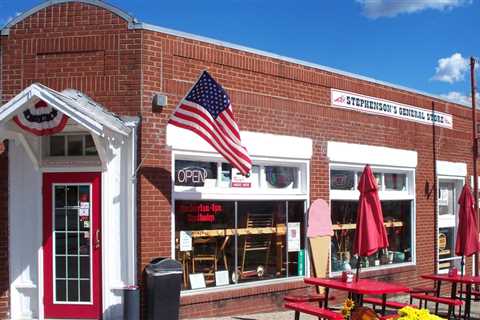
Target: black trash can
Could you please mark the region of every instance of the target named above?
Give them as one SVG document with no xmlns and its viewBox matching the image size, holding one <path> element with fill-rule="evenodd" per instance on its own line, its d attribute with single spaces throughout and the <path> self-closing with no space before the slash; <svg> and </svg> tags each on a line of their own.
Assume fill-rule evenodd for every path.
<svg viewBox="0 0 480 320">
<path fill-rule="evenodd" d="M 182 279 L 182 268 L 180 263 L 174 260 L 166 258 L 158 258 L 151 261 L 145 268 L 146 286 L 147 320 L 178 320 L 179 316 L 179 304 Z"/>
<path fill-rule="evenodd" d="M 140 318 L 139 311 L 140 313 L 140 294 L 138 286 L 133 285 L 129 286 L 123 288 L 124 308 L 124 320 L 139 320 Z"/>
</svg>

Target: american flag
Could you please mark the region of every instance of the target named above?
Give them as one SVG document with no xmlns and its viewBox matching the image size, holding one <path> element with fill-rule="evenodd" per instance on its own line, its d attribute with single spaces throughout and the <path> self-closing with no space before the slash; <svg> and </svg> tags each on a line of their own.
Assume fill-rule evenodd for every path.
<svg viewBox="0 0 480 320">
<path fill-rule="evenodd" d="M 199 135 L 224 157 L 231 165 L 239 170 L 243 175 L 247 175 L 250 171 L 252 163 L 246 149 L 242 146 L 238 127 L 234 117 L 230 100 L 226 92 L 210 75 L 207 71 L 203 71 L 203 73 L 187 95 L 179 104 L 169 120 L 170 124 L 186 129 L 190 130 Z"/>
</svg>

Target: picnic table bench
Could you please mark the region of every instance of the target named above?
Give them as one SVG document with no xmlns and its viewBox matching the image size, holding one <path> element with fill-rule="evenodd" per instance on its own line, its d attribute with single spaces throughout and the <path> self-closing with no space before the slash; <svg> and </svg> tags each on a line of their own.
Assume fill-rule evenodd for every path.
<svg viewBox="0 0 480 320">
<path fill-rule="evenodd" d="M 311 315 L 316 316 L 320 318 L 332 320 L 344 320 L 343 314 L 322 307 L 318 307 L 307 303 L 291 302 L 287 302 L 284 306 L 288 309 L 295 310 L 295 320 L 300 320 L 300 313 L 305 313 Z"/>
</svg>

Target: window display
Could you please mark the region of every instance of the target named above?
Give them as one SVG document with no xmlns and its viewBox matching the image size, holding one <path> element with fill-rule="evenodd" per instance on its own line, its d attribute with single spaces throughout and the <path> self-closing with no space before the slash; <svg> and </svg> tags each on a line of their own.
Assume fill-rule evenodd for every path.
<svg viewBox="0 0 480 320">
<path fill-rule="evenodd" d="M 389 247 L 385 250 L 380 251 L 369 257 L 362 258 L 361 263 L 362 268 L 374 267 L 384 265 L 388 265 L 408 262 L 412 262 L 411 219 L 411 201 L 381 201 L 385 224 L 389 241 Z M 358 201 L 332 201 L 331 209 L 334 233 L 331 250 L 332 254 L 331 265 L 331 272 L 342 271 L 347 263 L 353 268 L 357 265 L 357 257 L 352 254 L 352 250 L 356 225 L 356 216 Z"/>
<path fill-rule="evenodd" d="M 413 175 L 413 171 L 394 172 L 390 170 L 374 167 L 373 169 L 379 192 L 386 229 L 389 241 L 389 247 L 376 253 L 369 257 L 362 257 L 360 263 L 363 268 L 368 268 L 414 262 L 414 255 L 412 244 L 413 191 L 409 186 L 409 178 Z M 358 201 L 358 192 L 356 188 L 363 166 L 332 166 L 330 173 L 330 188 L 336 192 L 331 192 L 331 214 L 334 232 L 331 244 L 331 272 L 340 272 L 349 266 L 353 268 L 357 265 L 357 257 L 352 254 L 352 250 L 356 226 L 356 220 Z"/>
<path fill-rule="evenodd" d="M 305 201 L 189 201 L 177 200 L 175 204 L 175 258 L 183 264 L 183 290 L 287 277 L 291 276 L 304 275 L 305 262 L 304 247 L 304 223 Z M 290 226 L 293 237 L 289 251 L 287 237 Z"/>
</svg>

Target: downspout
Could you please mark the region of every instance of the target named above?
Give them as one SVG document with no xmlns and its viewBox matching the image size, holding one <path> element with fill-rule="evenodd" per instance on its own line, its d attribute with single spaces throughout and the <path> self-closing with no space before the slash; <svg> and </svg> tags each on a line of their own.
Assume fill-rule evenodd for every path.
<svg viewBox="0 0 480 320">
<path fill-rule="evenodd" d="M 138 134 L 137 130 L 141 119 L 137 119 L 126 124 L 132 129 L 131 135 L 132 143 L 131 141 L 130 160 L 130 170 L 129 174 L 130 178 L 131 198 L 130 204 L 131 220 L 129 233 L 130 237 L 128 242 L 131 246 L 129 261 L 128 280 L 127 286 L 137 286 L 137 259 L 138 261 L 137 252 L 138 252 L 137 243 L 137 180 L 136 172 L 137 168 L 137 156 L 138 142 L 137 140 Z"/>
</svg>

